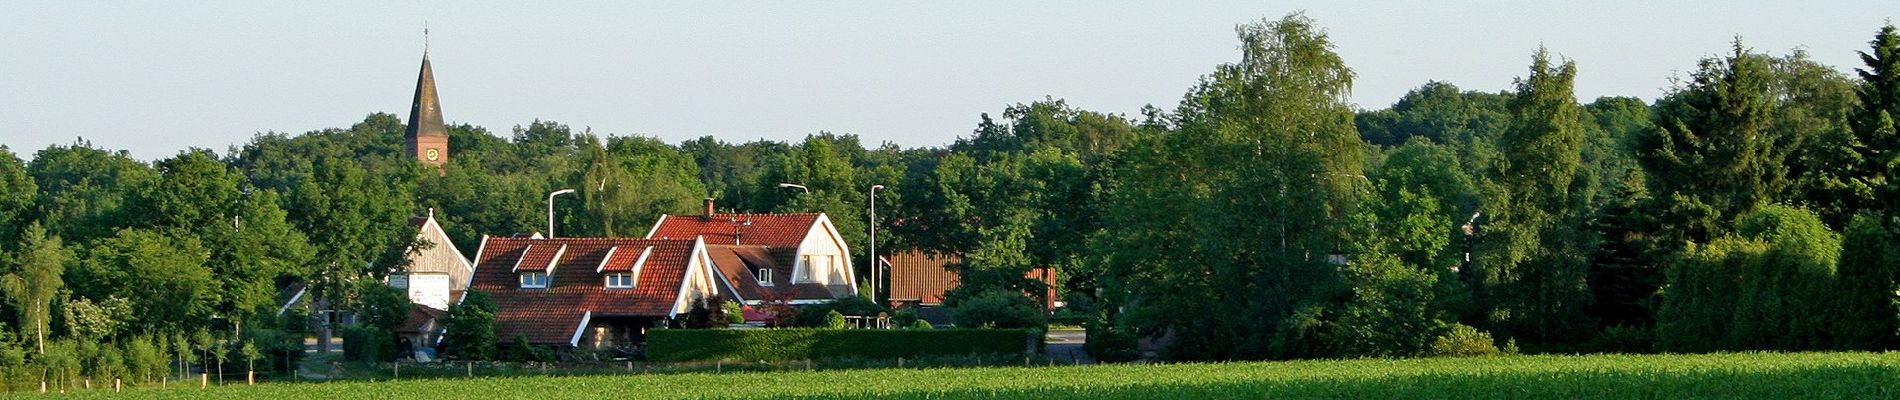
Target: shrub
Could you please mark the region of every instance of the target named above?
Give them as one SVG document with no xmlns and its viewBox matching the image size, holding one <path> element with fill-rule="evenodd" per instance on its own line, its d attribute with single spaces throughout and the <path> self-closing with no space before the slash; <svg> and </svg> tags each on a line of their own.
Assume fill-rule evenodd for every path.
<svg viewBox="0 0 1900 400">
<path fill-rule="evenodd" d="M 920 319 L 912 319 L 909 324 L 904 325 L 905 328 L 912 329 L 934 329 L 934 326 L 927 321 Z"/>
<path fill-rule="evenodd" d="M 1021 293 L 1002 290 L 990 290 L 972 296 L 959 302 L 956 306 L 951 308 L 952 317 L 958 326 L 973 328 L 983 327 L 990 328 L 1023 328 L 1040 327 L 1044 325 L 1043 314 L 1038 304 Z"/>
<path fill-rule="evenodd" d="M 1493 356 L 1503 354 L 1496 345 L 1492 336 L 1467 325 L 1459 324 L 1454 324 L 1446 334 L 1437 338 L 1432 345 L 1430 355 L 1435 356 L 1463 357 L 1484 356 Z"/>
<path fill-rule="evenodd" d="M 836 310 L 831 310 L 826 315 L 825 328 L 832 329 L 843 329 L 847 328 L 847 323 L 843 314 Z"/>
<path fill-rule="evenodd" d="M 921 320 L 914 308 L 904 308 L 896 311 L 891 317 L 891 321 L 895 326 L 904 327 L 911 327 L 915 325 L 917 321 Z"/>
<path fill-rule="evenodd" d="M 1810 350 L 1830 348 L 1839 323 L 1835 317 L 1835 266 L 1840 254 L 1841 240 L 1810 212 L 1789 206 L 1771 205 L 1742 217 L 1737 223 L 1738 236 L 1724 237 L 1704 246 L 1693 245 L 1669 267 L 1657 327 L 1661 347 L 1668 351 L 1691 352 L 1721 350 Z"/>
<path fill-rule="evenodd" d="M 741 324 L 745 323 L 743 307 L 735 301 L 727 300 L 722 305 L 725 321 L 729 324 Z"/>
<path fill-rule="evenodd" d="M 345 359 L 352 361 L 386 362 L 395 360 L 399 351 L 397 342 L 394 335 L 389 331 L 370 326 L 348 326 L 343 329 L 343 347 Z"/>
<path fill-rule="evenodd" d="M 472 290 L 467 292 L 463 301 L 451 307 L 444 321 L 445 331 L 443 339 L 444 346 L 447 353 L 466 360 L 495 360 L 498 339 L 494 324 L 494 317 L 498 308 L 485 292 Z"/>
<path fill-rule="evenodd" d="M 715 330 L 666 329 L 650 331 L 647 336 L 648 356 L 651 361 L 671 362 L 709 360 L 784 360 L 858 358 L 888 359 L 929 355 L 1020 354 L 1025 351 L 1029 332 L 1017 329 L 861 330 L 789 329 Z"/>
<path fill-rule="evenodd" d="M 516 335 L 513 342 L 509 348 L 507 360 L 519 362 L 552 362 L 557 360 L 552 349 L 529 343 L 523 335 Z"/>
</svg>

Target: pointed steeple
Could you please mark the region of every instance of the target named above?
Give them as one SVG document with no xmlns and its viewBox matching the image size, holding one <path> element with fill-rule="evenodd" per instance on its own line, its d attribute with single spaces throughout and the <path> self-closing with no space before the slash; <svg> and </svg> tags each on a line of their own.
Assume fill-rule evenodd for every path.
<svg viewBox="0 0 1900 400">
<path fill-rule="evenodd" d="M 409 115 L 405 139 L 406 149 L 420 161 L 439 167 L 448 161 L 448 136 L 441 112 L 431 66 L 427 50 L 425 50 L 422 61 L 411 111 Z"/>
<path fill-rule="evenodd" d="M 435 136 L 447 136 L 445 125 L 443 121 L 429 57 L 426 50 L 422 61 L 417 84 L 408 121 L 407 137 Z"/>
</svg>

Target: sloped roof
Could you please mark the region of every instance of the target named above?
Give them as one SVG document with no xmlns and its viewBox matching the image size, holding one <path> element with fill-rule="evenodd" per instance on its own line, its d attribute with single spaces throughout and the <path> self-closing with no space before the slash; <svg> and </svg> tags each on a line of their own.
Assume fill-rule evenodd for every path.
<svg viewBox="0 0 1900 400">
<path fill-rule="evenodd" d="M 690 239 L 703 236 L 709 245 L 761 245 L 775 248 L 794 249 L 799 247 L 820 217 L 820 213 L 760 214 L 753 213 L 731 214 L 715 214 L 706 215 L 663 215 L 646 237 L 653 239 Z"/>
<path fill-rule="evenodd" d="M 588 314 L 597 317 L 667 317 L 679 298 L 695 244 L 693 240 L 656 240 L 613 238 L 568 238 L 543 239 L 490 237 L 485 241 L 483 254 L 478 261 L 472 289 L 488 292 L 497 304 L 496 331 L 499 339 L 505 342 L 521 334 L 532 343 L 568 343 Z M 604 276 L 617 270 L 596 271 L 605 259 L 609 265 L 627 264 L 621 271 L 631 270 L 633 261 L 626 254 L 636 258 L 651 247 L 632 289 L 606 289 Z M 519 287 L 519 272 L 513 269 L 519 263 L 525 271 L 535 261 L 558 261 L 546 289 L 524 289 Z M 558 260 L 539 258 L 541 248 L 563 248 Z"/>
<path fill-rule="evenodd" d="M 416 304 L 411 306 L 404 322 L 394 330 L 397 332 L 404 333 L 423 333 L 422 331 L 447 315 L 446 311 L 437 309 L 424 305 Z"/>
<path fill-rule="evenodd" d="M 765 246 L 707 245 L 709 256 L 723 276 L 727 278 L 731 290 L 736 290 L 739 298 L 749 301 L 768 301 L 789 295 L 791 300 L 827 300 L 835 298 L 834 294 L 822 284 L 815 283 L 789 284 L 795 266 L 791 263 L 796 254 L 795 249 L 774 248 Z M 761 285 L 755 271 L 762 268 L 772 270 L 774 286 Z M 721 286 L 722 293 L 729 288 Z"/>
</svg>

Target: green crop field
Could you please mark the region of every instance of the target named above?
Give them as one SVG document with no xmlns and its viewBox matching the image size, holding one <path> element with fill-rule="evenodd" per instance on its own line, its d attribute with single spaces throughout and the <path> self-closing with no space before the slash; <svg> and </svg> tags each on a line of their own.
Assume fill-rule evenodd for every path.
<svg viewBox="0 0 1900 400">
<path fill-rule="evenodd" d="M 123 393 L 87 392 L 68 396 L 106 398 L 321 398 L 325 399 L 405 397 L 503 399 L 610 398 L 635 399 L 756 398 L 1009 398 L 1034 399 L 1319 398 L 1900 398 L 1900 352 L 1881 353 L 1827 353 L 1674 355 L 1520 356 L 1491 358 L 1321 361 L 936 369 L 842 370 L 803 372 L 443 379 L 394 382 L 358 382 L 215 387 L 211 389 L 138 389 Z"/>
</svg>

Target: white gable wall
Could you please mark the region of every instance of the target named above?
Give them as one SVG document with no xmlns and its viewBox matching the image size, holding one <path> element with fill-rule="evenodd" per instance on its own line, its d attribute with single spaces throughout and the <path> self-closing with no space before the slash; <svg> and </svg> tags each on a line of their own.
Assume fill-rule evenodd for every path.
<svg viewBox="0 0 1900 400">
<path fill-rule="evenodd" d="M 826 216 L 821 215 L 813 225 L 798 249 L 798 255 L 794 269 L 794 283 L 818 283 L 830 286 L 843 286 L 848 288 L 848 293 L 854 296 L 857 292 L 855 275 L 852 268 L 848 246 Z"/>
<path fill-rule="evenodd" d="M 696 239 L 693 249 L 688 254 L 688 263 L 682 285 L 672 311 L 673 316 L 690 311 L 699 300 L 717 295 L 715 287 L 715 273 L 713 269 L 713 265 L 703 239 Z"/>
</svg>

